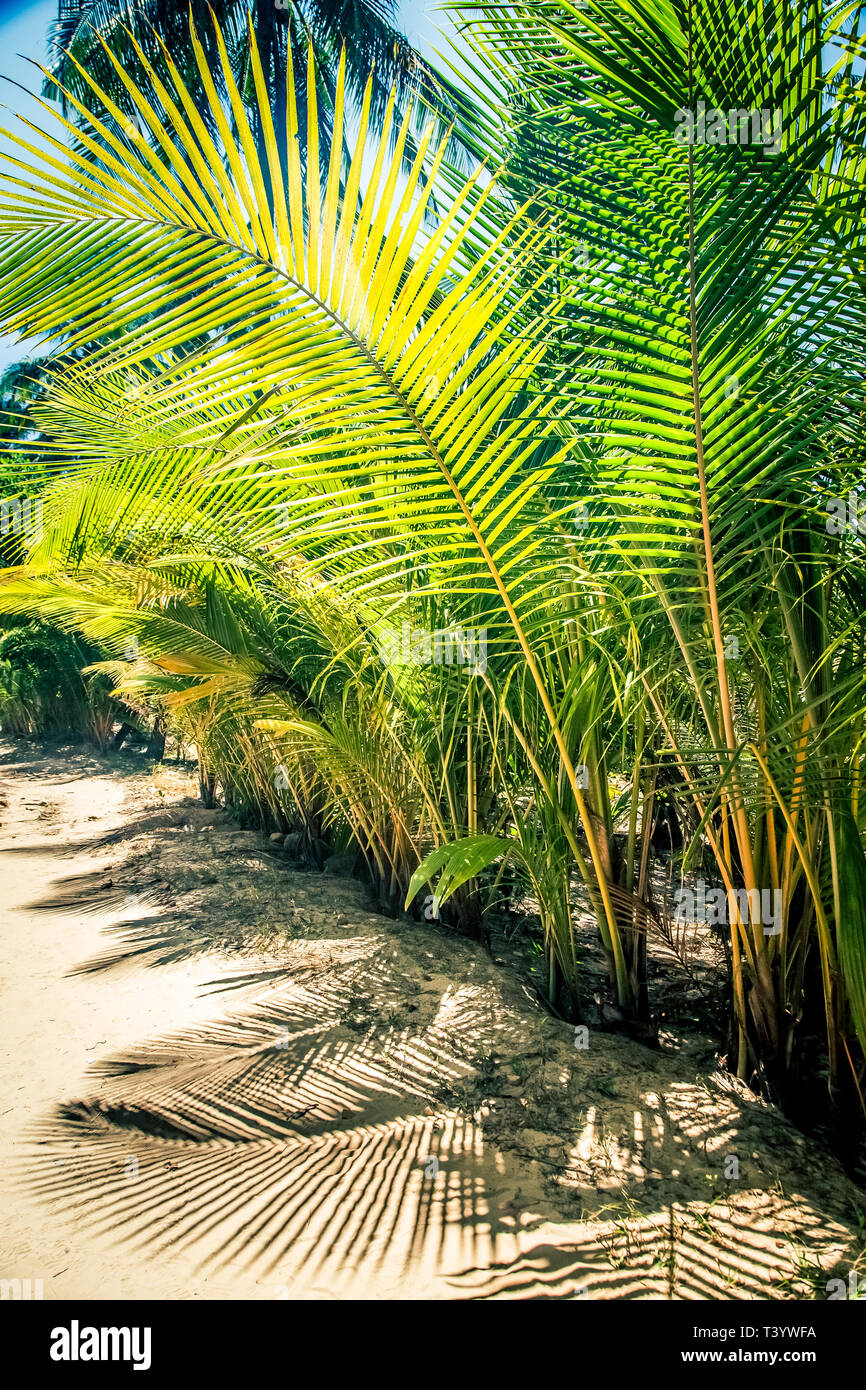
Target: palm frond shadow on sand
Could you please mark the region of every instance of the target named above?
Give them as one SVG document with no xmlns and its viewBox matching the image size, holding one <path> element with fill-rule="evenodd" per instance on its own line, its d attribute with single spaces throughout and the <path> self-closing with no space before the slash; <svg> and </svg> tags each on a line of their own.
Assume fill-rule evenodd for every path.
<svg viewBox="0 0 866 1390">
<path fill-rule="evenodd" d="M 788 1261 L 780 1260 L 779 1242 L 766 1239 L 775 1224 L 770 1201 L 744 1204 L 735 1200 L 723 1209 L 708 1212 L 697 1204 L 671 1202 L 660 1211 L 597 1222 L 583 1239 L 558 1245 L 537 1243 L 523 1250 L 513 1260 L 499 1262 L 484 1270 L 470 1267 L 447 1278 L 455 1297 L 477 1300 L 504 1298 L 535 1300 L 591 1297 L 606 1299 L 758 1300 L 782 1297 L 789 1288 L 801 1298 L 817 1296 L 836 1266 L 830 1233 L 823 1230 L 816 1212 L 814 1225 L 797 1232 L 801 1246 L 811 1257 L 811 1265 L 798 1270 L 794 1249 L 788 1251 Z M 810 1271 L 814 1284 L 811 1290 L 804 1276 Z M 827 1251 L 827 1263 L 822 1267 L 818 1259 Z"/>
<path fill-rule="evenodd" d="M 493 968 L 481 950 L 417 924 L 393 922 L 363 912 L 354 883 L 329 885 L 341 912 L 315 910 L 322 885 L 279 867 L 275 876 L 302 917 L 303 931 L 271 958 L 239 957 L 237 972 L 213 979 L 211 990 L 246 1001 L 206 1026 L 177 1031 L 98 1062 L 88 1086 L 38 1127 L 25 1176 L 29 1188 L 75 1226 L 140 1251 L 143 1258 L 180 1256 L 203 1271 L 230 1266 L 250 1280 L 250 1291 L 278 1296 L 501 1298 L 779 1298 L 801 1265 L 827 1276 L 848 1244 L 848 1232 L 826 1219 L 827 1202 L 819 1202 L 788 1127 L 744 1098 L 697 1084 L 689 1065 L 613 1036 L 595 1037 L 591 1053 L 575 1052 L 568 1028 L 544 1019 L 531 991 Z M 189 922 L 202 911 L 180 890 L 178 912 L 106 925 L 117 964 L 147 951 L 148 964 L 207 953 L 214 935 Z M 102 907 L 122 894 L 127 865 L 60 881 L 50 891 L 70 912 Z M 738 1190 L 718 1182 L 721 1159 L 731 1152 L 746 1156 Z M 774 1151 L 786 1180 L 800 1183 L 793 1205 L 772 1193 Z M 519 1096 L 506 1083 L 513 1064 L 522 1070 Z"/>
<path fill-rule="evenodd" d="M 459 990 L 440 998 L 428 1026 L 352 1032 L 357 998 L 352 981 L 325 979 L 264 989 L 261 1001 L 218 1024 L 155 1040 L 93 1068 L 94 1095 L 65 1105 L 37 1131 L 38 1155 L 28 1166 L 28 1186 L 74 1221 L 153 1257 L 188 1251 L 199 1268 L 240 1267 L 254 1281 L 301 1297 L 322 1289 L 337 1296 L 402 1296 L 402 1279 L 411 1269 L 412 1287 L 455 1299 L 642 1298 L 770 1298 L 786 1296 L 783 1280 L 807 1251 L 814 1272 L 834 1266 L 846 1233 L 802 1201 L 795 1226 L 783 1226 L 771 1192 L 756 1192 L 753 1177 L 722 1203 L 678 1200 L 660 1174 L 672 1173 L 696 1135 L 707 1151 L 725 1152 L 754 1142 L 756 1116 L 734 1103 L 721 1116 L 702 1088 L 683 1082 L 647 1097 L 646 1109 L 634 1115 L 634 1132 L 659 1136 L 645 1155 L 645 1177 L 631 1186 L 634 1198 L 564 1219 L 564 1203 L 539 1184 L 526 1189 L 527 1168 L 518 1146 L 504 1152 L 485 1140 L 478 1118 L 441 1100 L 477 1072 L 477 1053 L 488 1053 L 497 1016 L 485 1011 L 483 991 Z M 364 971 L 367 999 L 390 983 Z M 587 1129 L 597 1125 L 596 1109 L 589 1107 Z"/>
<path fill-rule="evenodd" d="M 334 1287 L 349 1283 L 360 1265 L 368 1282 L 380 1266 L 403 1269 L 420 1260 L 434 1270 L 449 1227 L 455 1228 L 461 1255 L 482 1259 L 475 1242 L 490 1245 L 489 1168 L 474 1119 L 452 1111 L 425 1114 L 431 1085 L 452 1083 L 470 1070 L 449 1044 L 449 1032 L 434 1027 L 417 1036 L 395 1029 L 390 1036 L 351 1037 L 338 1020 L 339 992 L 294 990 L 291 997 L 216 1027 L 156 1041 L 133 1053 L 99 1065 L 99 1096 L 65 1105 L 37 1133 L 41 1153 L 29 1167 L 29 1186 L 75 1219 L 154 1254 L 190 1247 L 202 1263 L 235 1262 L 265 1278 L 288 1259 L 298 1287 L 325 1276 Z"/>
<path fill-rule="evenodd" d="M 256 931 L 249 919 L 255 915 L 289 921 L 304 918 L 309 912 L 310 883 L 316 876 L 301 873 L 243 832 L 244 856 L 258 871 L 247 884 L 236 885 L 235 913 L 227 916 L 223 894 L 221 858 L 233 851 L 222 846 L 215 850 L 209 836 L 196 845 L 197 857 L 189 858 L 184 832 L 195 828 L 195 817 L 165 813 L 151 818 L 141 817 L 133 824 L 142 834 L 156 837 L 156 843 L 120 864 L 106 863 L 84 872 L 57 878 L 48 891 L 28 905 L 33 912 L 117 916 L 101 928 L 108 945 L 96 955 L 79 963 L 70 974 L 99 974 L 136 964 L 154 967 L 178 963 L 217 949 L 246 950 L 256 943 Z M 330 878 L 331 913 L 356 914 L 366 908 L 367 890 L 358 880 Z M 106 850 L 130 837 L 120 831 L 96 839 L 90 848 Z M 178 855 L 182 861 L 184 881 L 178 895 L 168 880 L 176 875 Z M 242 901 L 247 909 L 247 921 L 232 921 L 245 914 L 237 911 Z M 287 968 L 275 973 L 287 978 L 294 970 Z M 293 891 L 302 900 L 297 907 L 291 900 Z"/>
<path fill-rule="evenodd" d="M 59 912 L 89 914 L 119 910 L 134 896 L 136 907 L 151 906 L 155 908 L 165 903 L 168 897 L 167 888 L 159 885 L 143 888 L 137 883 L 134 895 L 130 885 L 116 879 L 108 869 L 99 868 L 86 872 L 55 879 L 52 890 L 29 904 L 29 910 L 35 912 L 54 913 Z"/>
</svg>

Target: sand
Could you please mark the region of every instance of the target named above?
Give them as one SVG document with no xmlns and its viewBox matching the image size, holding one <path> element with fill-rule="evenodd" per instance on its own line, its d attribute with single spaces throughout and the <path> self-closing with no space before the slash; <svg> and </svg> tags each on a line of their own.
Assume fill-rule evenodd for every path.
<svg viewBox="0 0 866 1390">
<path fill-rule="evenodd" d="M 0 1279 L 41 1280 L 45 1299 L 825 1298 L 828 1278 L 860 1267 L 866 1200 L 830 1155 L 706 1061 L 706 1039 L 682 1039 L 671 1051 L 652 1051 L 622 1036 L 590 1029 L 585 1049 L 571 1027 L 547 1015 L 526 977 L 436 925 L 384 918 L 357 881 L 298 872 L 268 840 L 196 805 L 190 773 L 180 768 L 143 769 L 132 759 L 21 744 L 0 749 L 0 868 L 3 878 L 0 944 Z"/>
</svg>

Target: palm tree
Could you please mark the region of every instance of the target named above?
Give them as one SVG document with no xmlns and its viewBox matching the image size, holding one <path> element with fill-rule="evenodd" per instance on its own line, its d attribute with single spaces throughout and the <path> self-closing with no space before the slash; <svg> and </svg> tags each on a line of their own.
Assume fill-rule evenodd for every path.
<svg viewBox="0 0 866 1390">
<path fill-rule="evenodd" d="M 818 957 L 832 1088 L 850 1056 L 843 1042 L 847 1007 L 863 1042 L 866 945 L 859 742 L 853 737 L 862 695 L 863 553 L 857 535 L 828 536 L 826 501 L 862 484 L 862 464 L 848 443 L 862 417 L 863 85 L 856 68 L 857 22 L 844 7 L 708 5 L 688 1 L 623 8 L 590 2 L 585 6 L 476 8 L 471 13 L 475 43 L 493 61 L 493 83 L 518 133 L 512 178 L 554 217 L 562 249 L 561 388 L 571 407 L 594 525 L 583 548 L 605 568 L 604 598 L 622 625 L 622 642 L 640 644 L 639 674 L 700 831 L 692 846 L 710 843 L 722 887 L 738 899 L 730 923 L 739 1072 L 786 1073 L 803 1011 L 804 982 Z M 770 932 L 759 906 L 763 893 L 779 894 L 782 908 Z M 715 135 L 704 143 L 692 124 L 702 110 Z M 763 114 L 757 144 L 749 112 Z"/>
<path fill-rule="evenodd" d="M 123 171 L 92 165 L 87 150 L 75 150 L 66 213 L 79 220 L 97 257 L 68 342 L 74 348 L 95 312 L 106 342 L 82 371 L 71 365 L 41 417 L 59 445 L 53 456 L 67 473 L 48 507 L 55 519 L 45 562 L 97 566 L 112 588 L 113 619 L 94 617 L 103 641 L 120 651 L 132 630 L 142 641 L 142 620 L 116 590 L 139 592 L 141 562 L 157 542 L 221 556 L 235 577 L 242 557 L 273 586 L 273 567 L 304 556 L 330 569 L 329 587 L 356 590 L 357 569 L 339 544 L 328 562 L 331 528 L 349 526 L 359 507 L 375 538 L 362 552 L 379 577 L 360 609 L 362 631 L 378 634 L 398 600 L 441 605 L 441 622 L 490 629 L 503 650 L 526 654 L 532 685 L 508 717 L 514 757 L 539 769 L 550 802 L 557 774 L 540 766 L 546 752 L 521 725 L 537 713 L 555 725 L 550 698 L 518 610 L 524 601 L 541 634 L 557 618 L 538 612 L 529 578 L 524 599 L 504 581 L 483 529 L 500 536 L 504 488 L 516 471 L 530 482 L 524 501 L 508 517 L 508 535 L 530 556 L 538 545 L 518 538 L 540 513 L 538 489 L 557 464 L 540 446 L 537 426 L 512 409 L 544 349 L 531 344 L 540 324 L 499 348 L 502 331 L 525 316 L 514 292 L 542 237 L 531 226 L 477 257 L 473 231 L 493 189 L 472 178 L 417 260 L 413 259 L 434 184 L 421 176 L 434 127 L 423 134 L 408 183 L 401 175 L 407 136 L 405 117 L 390 152 L 396 93 L 392 95 L 366 188 L 360 193 L 372 83 L 368 86 L 342 205 L 339 198 L 345 103 L 343 78 L 338 83 L 328 181 L 319 189 L 318 160 L 289 162 L 289 187 L 272 214 L 240 106 L 238 145 L 224 132 L 224 150 L 178 119 L 173 138 L 153 113 L 146 118 L 154 139 L 132 154 L 106 122 L 92 121 L 110 151 L 124 151 Z M 479 698 L 467 716 L 471 762 L 446 751 L 445 766 L 462 768 L 468 787 L 459 810 L 450 776 L 431 802 L 415 772 L 407 774 L 426 803 L 397 834 L 435 843 L 478 824 L 478 762 L 486 731 L 503 723 Z M 218 662 L 227 682 L 237 660 L 256 690 L 265 674 L 232 623 L 215 646 L 202 632 L 193 637 L 185 605 L 183 621 L 165 616 L 177 579 L 151 616 L 172 641 L 153 664 L 177 677 L 204 670 L 186 648 Z M 438 600 L 436 574 L 418 591 L 411 573 L 435 533 L 422 524 L 413 550 L 377 532 L 396 521 L 395 506 L 410 495 L 436 503 L 453 534 L 436 566 L 448 584 Z M 153 166 L 155 145 L 166 152 L 162 173 L 177 190 L 179 219 L 146 212 L 132 188 Z M 226 440 L 209 461 L 232 472 L 207 498 L 198 481 L 215 411 Z M 264 432 L 254 450 L 280 457 L 265 488 L 245 477 L 251 429 Z M 152 454 L 133 443 L 153 401 L 166 487 L 159 484 Z M 145 318 L 137 295 L 110 292 L 158 265 L 159 290 Z M 57 227 L 53 278 L 58 296 L 80 247 Z M 48 612 L 63 620 L 83 598 L 80 573 L 72 591 L 40 590 Z M 382 860 L 396 888 L 405 892 L 414 863 L 389 847 Z M 265 99 L 258 109 L 271 178 L 279 178 L 279 154 Z M 566 741 L 554 726 L 551 736 L 569 789 L 583 796 Z M 78 437 L 71 453 L 60 441 L 87 398 L 89 443 Z M 568 816 L 550 813 L 592 883 Z M 45 325 L 60 303 L 49 294 L 23 311 Z M 153 499 L 130 528 L 127 487 Z M 460 490 L 463 469 L 485 485 L 473 508 Z M 487 450 L 505 470 L 501 486 L 477 467 Z M 363 475 L 345 494 L 344 457 L 363 461 Z M 567 906 L 559 947 L 573 974 Z M 194 110 L 181 76 L 175 72 L 176 107 Z M 249 52 L 258 94 L 266 93 L 255 44 Z M 447 721 L 424 736 L 452 747 Z M 187 398 L 190 372 L 206 388 L 199 401 Z M 221 307 L 213 303 L 214 276 L 229 292 Z M 116 212 L 140 207 L 120 235 Z M 235 331 L 212 337 L 214 314 Z M 409 681 L 400 702 L 423 703 Z M 185 397 L 182 417 L 168 401 L 179 389 Z M 312 379 L 306 365 L 312 343 L 319 363 Z M 186 440 L 172 438 L 182 418 L 192 431 Z M 223 173 L 224 158 L 236 177 L 236 196 Z M 434 172 L 446 155 L 442 141 L 431 158 Z M 294 514 L 289 528 L 276 518 L 286 505 Z M 368 643 L 365 661 L 386 677 Z M 221 627 L 235 605 L 220 599 Z M 355 397 L 363 414 L 347 428 Z M 107 96 L 90 77 L 97 107 Z M 221 500 L 229 483 L 233 500 L 228 514 Z M 227 399 L 216 379 L 235 382 Z M 476 427 L 471 425 L 482 398 L 487 403 Z M 136 566 L 127 580 L 116 564 Z M 195 56 L 205 81 L 206 56 Z"/>
<path fill-rule="evenodd" d="M 51 31 L 49 46 L 50 77 L 45 82 L 45 95 L 59 95 L 65 114 L 76 116 L 74 100 L 88 93 L 79 65 L 85 67 L 128 116 L 128 94 L 112 63 L 113 54 L 140 86 L 147 83 L 147 65 L 160 60 L 164 47 L 173 58 L 203 118 L 213 133 L 214 110 L 201 83 L 190 40 L 190 19 L 194 23 L 208 59 L 208 71 L 223 97 L 225 93 L 218 39 L 207 17 L 213 10 L 225 43 L 225 57 L 255 128 L 260 160 L 265 164 L 253 74 L 249 64 L 248 28 L 254 33 L 284 176 L 286 168 L 286 63 L 290 54 L 296 87 L 299 147 L 306 152 L 307 82 L 315 87 L 319 117 L 327 126 L 333 107 L 341 55 L 345 66 L 344 92 L 347 109 L 359 115 L 369 75 L 373 72 L 369 101 L 373 125 L 380 125 L 393 87 L 399 119 L 415 105 L 414 131 L 423 128 L 426 112 L 435 111 L 446 125 L 457 125 L 461 138 L 452 142 L 451 153 L 460 161 L 474 144 L 472 109 L 465 93 L 419 54 L 396 25 L 396 0 L 310 0 L 281 4 L 276 0 L 196 0 L 181 5 L 172 0 L 81 0 L 62 11 Z M 410 134 L 406 143 L 406 158 L 411 157 L 414 141 Z"/>
<path fill-rule="evenodd" d="M 555 115 L 571 124 L 534 172 L 532 217 L 513 209 L 527 178 L 517 151 L 505 190 L 481 172 L 460 184 L 437 225 L 424 222 L 448 149 L 429 127 L 405 176 L 407 121 L 393 138 L 396 92 L 368 148 L 374 82 L 367 82 L 346 167 L 348 77 L 340 65 L 331 119 L 320 124 L 313 80 L 304 158 L 292 64 L 284 163 L 258 46 L 248 45 L 249 101 L 224 65 L 224 98 L 211 81 L 207 43 L 194 43 L 195 89 L 161 56 L 161 116 L 122 68 L 118 74 L 142 130 L 117 131 L 105 87 L 84 71 L 91 126 L 107 157 L 74 147 L 68 171 L 33 164 L 0 205 L 5 326 L 99 345 L 58 374 L 38 418 L 61 476 L 46 498 L 46 540 L 2 590 L 6 610 L 34 612 L 78 629 L 114 653 L 118 690 L 156 692 L 192 722 L 220 781 L 308 832 L 353 836 L 392 901 L 430 882 L 437 902 L 491 903 L 509 865 L 533 887 L 545 928 L 549 990 L 577 980 L 569 878 L 574 867 L 593 906 L 623 1012 L 642 1012 L 645 934 L 664 914 L 650 899 L 647 865 L 655 803 L 674 796 L 686 811 L 688 863 L 707 854 L 728 901 L 735 1069 L 781 1087 L 793 1076 L 804 1021 L 823 1011 L 829 1085 L 861 1087 L 866 1027 L 866 878 L 858 728 L 864 705 L 864 554 L 860 534 L 828 530 L 825 499 L 863 482 L 861 365 L 862 97 L 853 63 L 860 41 L 818 7 L 718 5 L 696 16 L 686 3 L 589 3 L 595 17 L 565 5 L 482 12 L 474 34 L 489 70 L 490 139 L 497 157 L 523 123 L 544 151 Z M 483 628 L 489 659 L 475 677 L 418 663 L 394 670 L 378 654 L 390 628 Z M 700 99 L 718 109 L 783 108 L 781 149 L 685 144 L 677 133 Z M 130 632 L 139 639 L 140 661 L 121 663 Z M 626 786 L 612 785 L 611 766 L 629 770 Z M 782 904 L 766 922 L 763 893 Z"/>
</svg>

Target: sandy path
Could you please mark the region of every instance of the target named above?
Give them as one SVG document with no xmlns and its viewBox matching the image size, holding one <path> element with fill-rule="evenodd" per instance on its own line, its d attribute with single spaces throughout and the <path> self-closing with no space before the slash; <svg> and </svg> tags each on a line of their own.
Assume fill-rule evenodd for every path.
<svg viewBox="0 0 866 1390">
<path fill-rule="evenodd" d="M 45 1299 L 453 1297 L 442 1265 L 460 1271 L 515 1258 L 520 1249 L 511 1208 L 497 1239 L 486 1236 L 485 1206 L 477 1207 L 468 1180 L 455 1171 L 434 1200 L 423 1155 L 437 1145 L 452 1158 L 479 1147 L 471 1123 L 423 1114 L 417 1094 L 410 1098 L 408 1117 L 364 1044 L 338 1043 L 321 1072 L 284 1096 L 283 1057 L 264 1081 L 264 1096 L 243 1143 L 190 1143 L 150 1136 L 137 1128 L 84 1130 L 81 1143 L 71 1143 L 56 1119 L 58 1104 L 104 1095 L 90 1069 L 180 1031 L 215 1036 L 249 989 L 219 995 L 220 981 L 262 971 L 262 954 L 208 948 L 179 962 L 158 964 L 135 952 L 108 972 L 80 973 L 81 967 L 115 948 L 117 924 L 141 914 L 136 906 L 97 910 L 44 905 L 80 878 L 86 894 L 118 865 L 116 848 L 93 848 L 105 834 L 130 822 L 141 807 L 141 786 L 132 805 L 124 773 L 74 753 L 64 776 L 45 772 L 64 758 L 8 754 L 0 768 L 0 867 L 3 905 L 0 938 L 0 1279 L 41 1280 Z M 309 1135 L 293 1133 L 280 1113 L 322 1096 L 323 1089 L 348 1102 Z M 229 1111 L 240 1113 L 250 1083 L 244 1047 Z M 222 903 L 231 902 L 231 881 L 245 869 L 230 856 L 221 886 Z M 491 1193 L 490 1169 L 509 1166 L 490 1157 L 472 1165 L 488 1171 L 483 1190 Z M 339 1119 L 362 1110 L 365 1125 L 347 1132 Z M 307 1197 L 286 1216 L 299 1173 Z M 34 1183 L 44 1185 L 47 1168 L 52 1201 L 33 1194 Z M 504 1203 L 519 1184 L 506 1177 Z M 48 1137 L 41 1151 L 33 1145 L 37 1131 Z M 472 1221 L 462 1222 L 468 1192 Z"/>
<path fill-rule="evenodd" d="M 721 1075 L 698 1072 L 687 1049 L 654 1053 L 620 1036 L 592 1031 L 588 1050 L 576 1049 L 572 1028 L 549 1017 L 517 972 L 500 968 L 481 948 L 432 927 L 378 916 L 358 882 L 299 873 L 258 837 L 197 806 L 181 773 L 165 769 L 154 778 L 76 753 L 0 749 L 0 902 L 0 1280 L 41 1280 L 45 1298 L 735 1298 L 820 1297 L 829 1271 L 850 1266 L 863 1244 L 853 1228 L 861 1196 L 832 1159 Z M 729 1155 L 738 1155 L 739 1177 L 728 1183 L 722 1171 Z"/>
<path fill-rule="evenodd" d="M 86 1298 L 252 1297 L 268 1295 L 232 1277 L 215 1278 L 196 1270 L 193 1259 L 167 1260 L 156 1268 L 130 1251 L 111 1253 L 110 1243 L 60 1227 L 17 1181 L 30 1149 L 27 1138 L 35 1121 L 46 1119 L 60 1100 L 88 1093 L 85 1073 L 93 1063 L 152 1034 L 204 1020 L 214 1011 L 202 987 L 238 964 L 210 956 L 149 970 L 137 963 L 113 973 L 110 984 L 99 975 L 70 973 L 105 947 L 100 934 L 120 917 L 118 910 L 81 912 L 33 908 L 64 877 L 97 871 L 109 861 L 106 853 L 93 853 L 89 843 L 122 823 L 125 794 L 121 778 L 96 764 L 87 777 L 78 770 L 52 779 L 34 774 L 31 762 L 11 760 L 0 771 L 0 782 L 8 805 L 0 811 L 0 874 L 2 878 L 0 957 L 0 1166 L 2 1185 L 0 1278 L 42 1279 L 45 1299 Z"/>
</svg>

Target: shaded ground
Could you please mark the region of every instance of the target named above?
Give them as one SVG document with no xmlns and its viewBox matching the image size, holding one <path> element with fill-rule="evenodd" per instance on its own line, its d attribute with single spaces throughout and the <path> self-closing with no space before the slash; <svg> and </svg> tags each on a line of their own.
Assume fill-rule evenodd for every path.
<svg viewBox="0 0 866 1390">
<path fill-rule="evenodd" d="M 695 1035 L 663 1053 L 591 1027 L 585 1036 L 547 1015 L 528 981 L 474 945 L 427 926 L 380 917 L 356 881 L 296 872 L 261 838 L 196 805 L 186 773 L 167 767 L 153 775 L 122 759 L 96 759 L 71 749 L 44 756 L 20 744 L 3 754 L 0 843 L 5 905 L 0 957 L 4 996 L 0 1045 L 0 1168 L 4 1182 L 0 1278 L 43 1278 L 46 1297 L 439 1298 L 529 1297 L 774 1299 L 826 1297 L 826 1279 L 861 1263 L 866 1201 L 831 1156 L 706 1062 L 708 1041 Z"/>
</svg>

